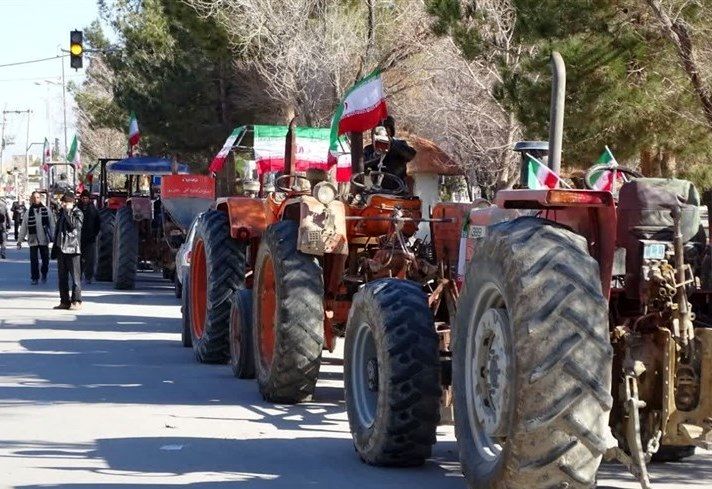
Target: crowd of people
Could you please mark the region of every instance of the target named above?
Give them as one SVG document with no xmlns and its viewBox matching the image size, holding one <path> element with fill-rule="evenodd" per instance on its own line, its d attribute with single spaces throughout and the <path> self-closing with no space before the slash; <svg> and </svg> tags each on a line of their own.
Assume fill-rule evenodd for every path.
<svg viewBox="0 0 712 489">
<path fill-rule="evenodd" d="M 82 284 L 92 284 L 96 262 L 96 239 L 100 229 L 100 220 L 98 211 L 88 191 L 84 190 L 80 195 L 79 202 L 75 207 L 76 199 L 74 192 L 67 192 L 61 197 L 59 206 L 47 207 L 42 201 L 42 195 L 36 191 L 31 194 L 29 208 L 23 200 L 14 201 L 9 210 L 4 202 L 0 199 L 0 259 L 6 259 L 7 238 L 12 224 L 17 248 L 21 249 L 24 242 L 30 247 L 30 284 L 46 283 L 51 259 L 57 259 L 58 281 L 60 304 L 54 309 L 82 309 Z"/>
</svg>

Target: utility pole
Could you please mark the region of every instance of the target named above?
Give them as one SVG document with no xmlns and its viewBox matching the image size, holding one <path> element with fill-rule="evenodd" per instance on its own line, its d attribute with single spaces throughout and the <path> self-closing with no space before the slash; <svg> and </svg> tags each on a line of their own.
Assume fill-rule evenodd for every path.
<svg viewBox="0 0 712 489">
<path fill-rule="evenodd" d="M 66 93 L 66 89 L 65 74 L 64 63 L 61 57 L 60 61 L 62 69 L 61 73 L 62 77 L 62 88 L 63 110 L 63 119 L 64 141 L 64 149 L 65 155 L 68 151 L 67 134 L 67 126 Z"/>
<path fill-rule="evenodd" d="M 27 113 L 27 123 L 26 138 L 25 165 L 24 188 L 25 193 L 29 190 L 29 154 L 30 143 L 29 139 L 30 131 L 30 116 L 31 112 L 28 108 Z"/>
</svg>

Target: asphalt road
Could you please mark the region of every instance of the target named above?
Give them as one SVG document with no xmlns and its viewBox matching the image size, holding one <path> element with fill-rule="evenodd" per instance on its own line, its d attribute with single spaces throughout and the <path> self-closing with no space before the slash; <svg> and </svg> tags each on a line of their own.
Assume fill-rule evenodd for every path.
<svg viewBox="0 0 712 489">
<path fill-rule="evenodd" d="M 116 292 L 106 283 L 86 287 L 83 311 L 55 311 L 50 308 L 58 303 L 55 267 L 51 269 L 48 285 L 29 285 L 29 251 L 10 248 L 8 260 L 0 262 L 0 488 L 180 488 L 339 488 L 464 489 L 451 427 L 440 427 L 433 457 L 422 469 L 383 469 L 362 465 L 352 449 L 343 401 L 341 360 L 338 355 L 327 355 L 314 402 L 296 406 L 276 406 L 262 401 L 253 382 L 234 379 L 228 367 L 196 364 L 191 351 L 180 346 L 178 304 L 168 283 L 155 274 L 141 274 L 137 291 Z M 652 469 L 655 488 L 712 487 L 712 453 L 706 451 L 680 464 L 663 464 Z M 599 487 L 632 488 L 639 487 L 620 465 L 603 465 Z"/>
</svg>

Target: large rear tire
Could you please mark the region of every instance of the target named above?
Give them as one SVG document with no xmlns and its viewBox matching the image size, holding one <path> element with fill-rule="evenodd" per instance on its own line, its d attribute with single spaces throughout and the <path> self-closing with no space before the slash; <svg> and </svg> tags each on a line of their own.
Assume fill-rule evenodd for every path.
<svg viewBox="0 0 712 489">
<path fill-rule="evenodd" d="M 603 453 L 616 443 L 607 427 L 612 401 L 611 393 L 612 351 L 608 335 L 607 302 L 602 294 L 598 264 L 589 255 L 586 239 L 563 227 L 538 218 L 526 217 L 488 227 L 486 236 L 478 241 L 459 301 L 454 333 L 453 378 L 456 434 L 463 471 L 470 487 L 551 487 L 592 488 Z"/>
<path fill-rule="evenodd" d="M 253 340 L 255 360 L 255 373 L 261 393 L 265 400 L 280 403 L 298 403 L 312 397 L 316 384 L 324 341 L 324 295 L 323 272 L 317 257 L 299 252 L 297 246 L 298 224 L 292 221 L 280 221 L 269 226 L 263 235 L 256 262 L 253 302 Z"/>
<path fill-rule="evenodd" d="M 235 376 L 242 379 L 251 379 L 255 377 L 254 356 L 252 342 L 252 309 L 253 305 L 252 290 L 248 289 L 241 289 L 234 293 L 231 303 L 231 308 L 229 330 L 229 342 L 230 358 L 229 362 Z"/>
<path fill-rule="evenodd" d="M 422 465 L 431 453 L 431 448 L 435 441 L 439 415 L 441 391 L 439 377 L 439 341 L 427 298 L 418 285 L 410 281 L 395 279 L 383 279 L 366 284 L 354 297 L 347 325 L 344 359 L 345 398 L 350 428 L 356 450 L 363 461 L 371 465 L 410 466 Z"/>
<path fill-rule="evenodd" d="M 116 225 L 113 244 L 113 276 L 114 288 L 120 290 L 129 290 L 135 288 L 135 284 L 138 261 L 139 236 L 138 229 L 134 220 L 132 211 L 130 206 L 120 208 L 116 215 Z"/>
<path fill-rule="evenodd" d="M 209 210 L 200 217 L 196 225 L 189 278 L 190 282 L 190 303 L 192 344 L 197 361 L 205 363 L 225 363 L 229 357 L 228 334 L 229 330 L 230 300 L 234 292 L 244 284 L 245 270 L 245 255 L 246 245 L 232 238 L 227 215 L 221 211 Z"/>
<path fill-rule="evenodd" d="M 111 282 L 113 271 L 113 239 L 116 221 L 116 211 L 105 207 L 99 211 L 100 221 L 100 231 L 97 238 L 97 261 L 95 277 L 97 281 Z"/>
</svg>

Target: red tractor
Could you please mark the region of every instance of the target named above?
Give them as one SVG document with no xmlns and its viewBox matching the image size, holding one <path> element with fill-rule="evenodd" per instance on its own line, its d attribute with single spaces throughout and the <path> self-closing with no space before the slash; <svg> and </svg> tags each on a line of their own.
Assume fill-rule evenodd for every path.
<svg viewBox="0 0 712 489">
<path fill-rule="evenodd" d="M 499 191 L 492 205 L 484 204 L 465 213 L 467 237 L 457 252 L 457 221 L 434 223 L 435 257 L 446 276 L 456 276 L 458 261 L 467 272 L 455 297 L 452 334 L 452 363 L 441 357 L 441 382 L 452 379 L 457 440 L 463 471 L 470 487 L 594 487 L 601 458 L 618 459 L 628 467 L 645 488 L 650 486 L 646 465 L 652 458 L 675 460 L 691 455 L 695 447 L 712 448 L 712 320 L 710 309 L 712 264 L 709 239 L 700 220 L 700 196 L 688 181 L 644 178 L 632 170 L 613 165 L 595 170 L 626 176 L 619 192 L 578 189 L 526 189 Z M 424 314 L 429 302 L 425 297 L 387 293 L 400 280 L 384 279 L 368 283 L 356 295 L 347 328 L 346 374 L 348 414 L 358 454 L 369 463 L 388 465 L 422 462 L 422 456 L 407 454 L 415 445 L 434 440 L 434 426 L 412 414 L 427 412 L 428 394 L 441 388 L 436 376 L 420 375 L 412 359 L 427 367 L 437 360 L 438 352 L 429 342 L 418 342 L 422 325 L 434 328 L 438 317 Z M 555 52 L 553 102 L 547 166 L 556 173 L 560 171 L 565 71 L 562 58 Z M 457 214 L 450 203 L 435 207 L 435 217 Z M 400 417 L 427 429 L 407 431 Z M 393 369 L 401 373 L 394 382 Z M 407 403 L 409 411 L 398 410 Z"/>
</svg>

